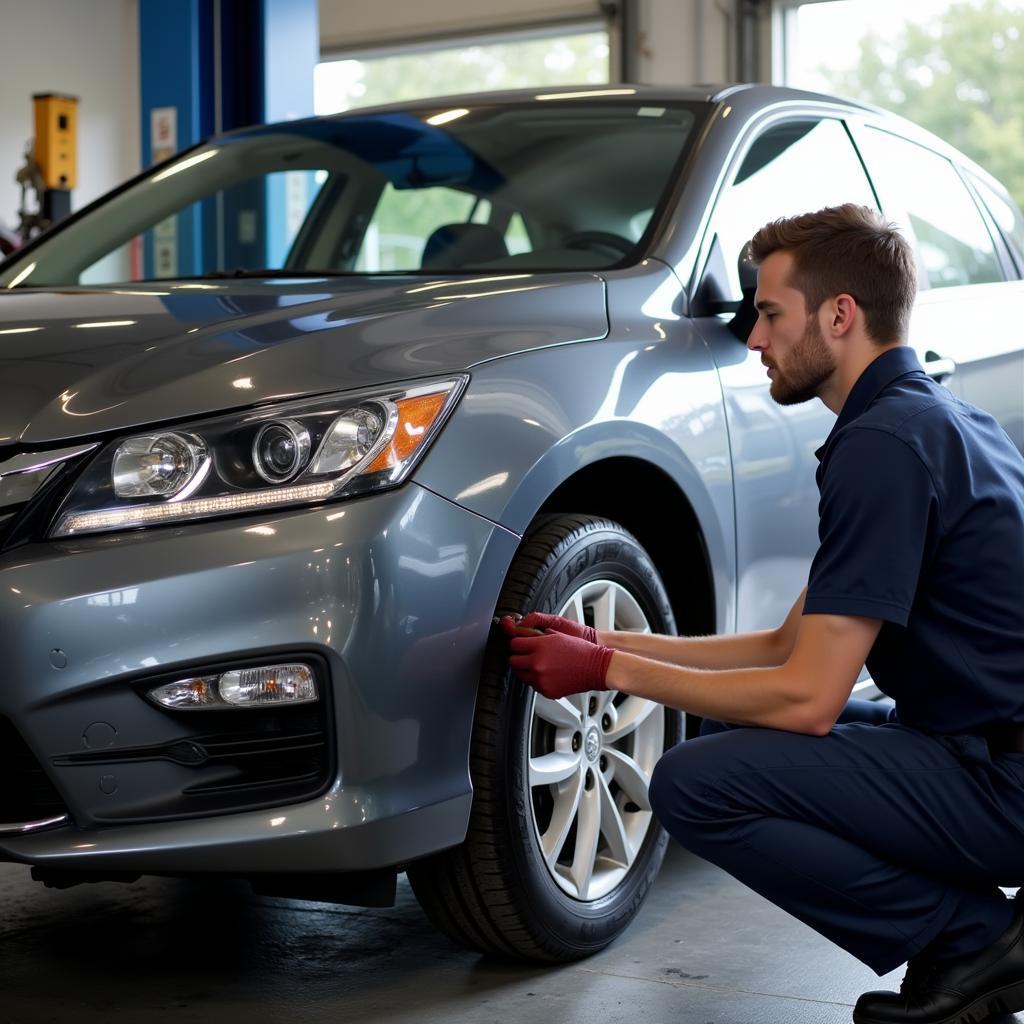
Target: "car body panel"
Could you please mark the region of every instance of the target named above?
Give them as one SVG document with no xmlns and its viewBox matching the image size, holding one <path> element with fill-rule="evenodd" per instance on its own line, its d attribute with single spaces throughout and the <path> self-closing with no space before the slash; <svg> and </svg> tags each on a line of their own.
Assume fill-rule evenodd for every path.
<svg viewBox="0 0 1024 1024">
<path fill-rule="evenodd" d="M 299 285 L 286 280 L 272 284 L 170 283 L 159 296 L 150 287 L 138 289 L 0 292 L 0 318 L 13 329 L 27 324 L 40 330 L 0 337 L 0 441 L 34 445 L 222 411 L 297 395 L 350 389 L 454 371 L 503 354 L 606 335 L 607 329 L 603 281 L 590 273 L 477 278 L 373 279 L 331 278 Z"/>
<path fill-rule="evenodd" d="M 681 288 L 671 269 L 652 259 L 641 266 L 607 274 L 611 332 L 607 339 L 504 359 L 476 368 L 470 393 L 417 472 L 418 482 L 515 532 L 522 533 L 549 495 L 574 473 L 597 462 L 623 457 L 635 457 L 668 474 L 689 502 L 701 529 L 713 569 L 718 629 L 733 629 L 732 593 L 736 576 L 732 473 L 727 459 L 728 441 L 718 373 L 704 343 L 688 321 L 680 317 Z"/>
<path fill-rule="evenodd" d="M 127 843 L 140 870 L 280 870 L 275 837 L 290 835 L 301 854 L 288 871 L 356 870 L 404 860 L 463 838 L 471 791 L 467 753 L 479 674 L 497 591 L 520 539 L 412 483 L 397 491 L 312 510 L 104 537 L 83 538 L 9 552 L 0 559 L 0 644 L 6 653 L 3 711 L 43 760 L 85 748 L 90 725 L 104 722 L 115 735 L 110 749 L 166 742 L 189 729 L 189 714 L 168 715 L 135 694 L 141 679 L 180 665 L 185 676 L 198 664 L 262 649 L 275 662 L 287 651 L 317 651 L 329 666 L 337 767 L 325 796 L 278 812 L 249 812 L 175 823 L 127 824 L 145 792 L 165 786 L 168 765 L 159 759 L 125 765 L 96 763 L 51 768 L 53 779 L 81 830 L 60 830 L 35 836 L 0 837 L 0 853 L 18 859 L 45 853 L 46 860 L 93 856 Z M 428 813 L 429 832 L 405 825 L 387 838 L 394 860 L 377 863 L 348 830 L 435 806 L 450 828 L 444 833 Z M 166 839 L 180 827 L 192 838 L 179 847 Z M 66 668 L 51 665 L 51 650 L 64 652 Z M 112 776 L 116 791 L 104 793 L 100 782 Z"/>
</svg>

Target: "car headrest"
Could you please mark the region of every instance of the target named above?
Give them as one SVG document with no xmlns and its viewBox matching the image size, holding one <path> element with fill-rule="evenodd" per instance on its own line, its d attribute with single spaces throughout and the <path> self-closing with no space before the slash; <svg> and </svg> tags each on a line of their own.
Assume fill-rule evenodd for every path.
<svg viewBox="0 0 1024 1024">
<path fill-rule="evenodd" d="M 427 238 L 421 262 L 421 269 L 460 267 L 469 264 L 484 263 L 507 256 L 508 252 L 503 237 L 497 229 L 488 225 L 471 223 L 454 223 L 440 226 Z"/>
</svg>

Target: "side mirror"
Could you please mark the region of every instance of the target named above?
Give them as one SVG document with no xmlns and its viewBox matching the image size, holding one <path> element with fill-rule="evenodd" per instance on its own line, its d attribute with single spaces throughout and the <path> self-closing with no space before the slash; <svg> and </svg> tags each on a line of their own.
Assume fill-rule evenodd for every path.
<svg viewBox="0 0 1024 1024">
<path fill-rule="evenodd" d="M 735 309 L 734 316 L 727 326 L 732 334 L 745 344 L 758 317 L 754 302 L 757 285 L 757 268 L 752 257 L 749 242 L 743 246 L 738 259 L 738 273 L 742 294 L 742 300 Z"/>
<path fill-rule="evenodd" d="M 736 312 L 740 304 L 732 296 L 724 257 L 717 233 L 713 240 L 703 274 L 696 290 L 691 308 L 692 316 L 714 316 L 724 313 Z"/>
</svg>

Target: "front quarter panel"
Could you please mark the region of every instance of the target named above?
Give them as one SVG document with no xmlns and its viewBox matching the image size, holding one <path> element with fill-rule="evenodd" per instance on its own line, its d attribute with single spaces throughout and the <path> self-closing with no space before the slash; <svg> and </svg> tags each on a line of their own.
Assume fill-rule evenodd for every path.
<svg viewBox="0 0 1024 1024">
<path fill-rule="evenodd" d="M 610 336 L 606 339 L 511 356 L 477 366 L 460 406 L 415 476 L 427 488 L 521 535 L 548 496 L 565 480 L 583 468 L 606 459 L 629 457 L 646 461 L 666 473 L 689 501 L 702 531 L 713 573 L 718 630 L 731 630 L 734 615 L 735 547 L 732 477 L 720 382 L 706 346 L 687 319 L 680 317 L 681 294 L 677 280 L 665 265 L 652 260 L 608 277 Z"/>
</svg>

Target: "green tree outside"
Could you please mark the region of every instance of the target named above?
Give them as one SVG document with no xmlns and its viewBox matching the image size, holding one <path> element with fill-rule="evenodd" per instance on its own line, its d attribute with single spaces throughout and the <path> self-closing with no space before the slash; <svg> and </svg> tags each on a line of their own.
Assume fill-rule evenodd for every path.
<svg viewBox="0 0 1024 1024">
<path fill-rule="evenodd" d="M 1000 0 L 958 0 L 940 18 L 927 25 L 907 24 L 895 38 L 886 39 L 872 31 L 861 40 L 859 61 L 849 72 L 820 67 L 833 92 L 892 110 L 925 127 L 982 165 L 1005 184 L 1020 206 L 1024 207 L 1024 10 L 1007 8 Z"/>
</svg>

